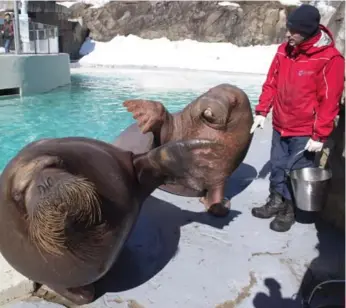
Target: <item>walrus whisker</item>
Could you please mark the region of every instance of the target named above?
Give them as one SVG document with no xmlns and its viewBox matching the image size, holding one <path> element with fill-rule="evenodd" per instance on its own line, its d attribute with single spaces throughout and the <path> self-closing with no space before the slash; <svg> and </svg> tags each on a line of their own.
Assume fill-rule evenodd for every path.
<svg viewBox="0 0 346 308">
<path fill-rule="evenodd" d="M 81 235 L 77 238 L 83 237 L 81 240 L 69 241 L 67 244 L 71 253 L 76 259 L 80 260 L 84 260 L 90 263 L 93 259 L 95 260 L 99 260 L 99 250 L 97 249 L 102 249 L 104 246 L 104 239 L 108 233 L 112 231 L 104 231 L 109 229 L 105 223 L 96 226 L 89 230 L 82 233 L 78 232 L 75 232 L 75 239 L 79 235 Z"/>
<path fill-rule="evenodd" d="M 35 209 L 33 214 L 28 216 L 29 222 L 29 235 L 32 241 L 41 252 L 45 252 L 54 255 L 63 255 L 67 250 L 73 254 L 74 246 L 79 246 L 78 256 L 81 257 L 81 252 L 91 255 L 89 250 L 96 248 L 94 244 L 87 248 L 80 249 L 83 245 L 82 241 L 76 244 L 72 242 L 76 232 L 75 230 L 69 234 L 69 225 L 81 225 L 85 231 L 85 238 L 101 238 L 102 228 L 98 228 L 101 222 L 102 215 L 100 206 L 101 204 L 95 186 L 84 178 L 78 177 L 74 177 L 69 181 L 64 181 L 50 194 L 43 201 L 36 205 Z"/>
</svg>

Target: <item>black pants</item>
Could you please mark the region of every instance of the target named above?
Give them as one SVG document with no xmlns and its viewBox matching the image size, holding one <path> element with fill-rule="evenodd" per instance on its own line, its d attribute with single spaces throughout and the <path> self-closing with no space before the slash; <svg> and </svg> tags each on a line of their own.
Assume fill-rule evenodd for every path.
<svg viewBox="0 0 346 308">
<path fill-rule="evenodd" d="M 270 161 L 271 165 L 270 186 L 270 190 L 278 193 L 284 197 L 285 199 L 292 200 L 292 196 L 287 184 L 287 180 L 285 174 L 285 170 L 293 170 L 308 167 L 315 167 L 315 153 L 306 151 L 296 156 L 295 155 L 305 147 L 310 137 L 309 136 L 289 137 L 281 137 L 280 133 L 273 129 L 271 150 Z"/>
</svg>

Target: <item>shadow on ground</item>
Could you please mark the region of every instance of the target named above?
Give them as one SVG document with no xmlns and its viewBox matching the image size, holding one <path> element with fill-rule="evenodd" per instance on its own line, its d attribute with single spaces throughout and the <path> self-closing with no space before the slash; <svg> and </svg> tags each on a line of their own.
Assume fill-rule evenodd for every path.
<svg viewBox="0 0 346 308">
<path fill-rule="evenodd" d="M 283 298 L 281 291 L 281 287 L 280 283 L 273 278 L 268 278 L 264 280 L 264 284 L 269 291 L 266 293 L 257 293 L 253 301 L 253 308 L 268 308 L 272 307 L 289 308 L 295 308 L 300 307 L 299 300 L 292 298 Z"/>
<path fill-rule="evenodd" d="M 257 172 L 255 168 L 254 167 L 250 165 L 245 163 L 241 163 L 231 176 L 227 179 L 226 183 L 225 192 L 225 197 L 231 199 L 244 190 L 248 187 L 257 176 Z"/>
<path fill-rule="evenodd" d="M 281 291 L 281 286 L 275 279 L 271 278 L 265 279 L 264 283 L 268 290 L 268 293 L 257 293 L 253 301 L 254 308 L 267 308 L 271 307 L 290 308 L 302 307 L 303 308 L 340 308 L 345 307 L 345 233 L 338 230 L 317 218 L 315 222 L 319 242 L 316 247 L 319 253 L 318 257 L 312 260 L 303 278 L 299 289 L 296 296 L 292 296 L 292 298 L 283 298 Z M 335 283 L 329 283 L 324 285 L 315 292 L 310 305 L 306 305 L 309 298 L 314 288 L 322 282 L 326 282 L 334 279 Z M 305 307 L 303 304 L 304 299 Z"/>
<path fill-rule="evenodd" d="M 222 228 L 241 213 L 237 211 L 231 211 L 227 217 L 223 218 L 215 218 L 204 212 L 197 213 L 182 209 L 172 204 L 151 196 L 144 204 L 135 227 L 121 254 L 114 267 L 99 281 L 95 285 L 98 297 L 110 292 L 119 292 L 139 286 L 150 279 L 165 267 L 168 262 L 174 257 L 178 250 L 178 246 L 180 237 L 180 227 L 192 222 L 196 222 L 212 226 L 216 228 Z"/>
<path fill-rule="evenodd" d="M 116 263 L 109 273 L 96 283 L 97 296 L 99 297 L 106 293 L 124 291 L 138 286 L 144 283 L 161 271 L 177 252 L 180 238 L 180 227 L 193 222 L 204 224 L 220 229 L 227 225 L 242 212 L 231 210 L 228 216 L 224 218 L 216 218 L 211 216 L 203 211 L 203 207 L 201 204 L 201 212 L 194 212 L 182 209 L 170 203 L 151 196 L 144 204 L 137 222 L 132 234 L 126 243 L 123 250 Z M 228 180 L 226 187 L 226 196 L 232 198 L 241 192 L 250 184 L 257 174 L 256 170 L 252 166 L 242 163 Z"/>
<path fill-rule="evenodd" d="M 241 163 L 231 176 L 227 178 L 226 182 L 225 193 L 225 197 L 231 199 L 238 194 L 245 190 L 257 176 L 257 172 L 255 168 L 250 165 L 243 163 Z M 161 187 L 158 189 L 162 189 L 164 191 L 173 195 L 181 195 L 178 193 L 169 192 Z"/>
<path fill-rule="evenodd" d="M 311 307 L 312 308 L 319 307 L 315 305 L 327 301 L 340 306 L 329 306 L 332 307 L 345 307 L 345 237 L 345 233 L 337 229 L 330 224 L 323 221 L 317 216 L 315 223 L 319 243 L 317 244 L 316 249 L 318 250 L 319 254 L 310 264 L 302 280 L 301 286 L 299 291 L 303 298 L 307 298 L 319 283 L 331 280 L 341 280 L 343 283 L 325 285 L 317 294 L 316 299 Z"/>
<path fill-rule="evenodd" d="M 258 178 L 265 179 L 263 178 L 267 178 L 265 177 L 270 174 L 271 169 L 271 165 L 270 161 L 267 161 L 263 166 L 259 172 L 258 173 Z"/>
</svg>

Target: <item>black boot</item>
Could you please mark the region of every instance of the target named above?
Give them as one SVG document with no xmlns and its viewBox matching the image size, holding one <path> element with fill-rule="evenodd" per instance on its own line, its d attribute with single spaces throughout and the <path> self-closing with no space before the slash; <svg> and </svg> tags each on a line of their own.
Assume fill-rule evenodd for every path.
<svg viewBox="0 0 346 308">
<path fill-rule="evenodd" d="M 284 232 L 288 231 L 295 222 L 294 206 L 291 200 L 285 200 L 284 204 L 285 206 L 282 210 L 281 209 L 275 218 L 270 224 L 270 228 L 274 231 L 280 232 Z"/>
<path fill-rule="evenodd" d="M 270 218 L 275 216 L 279 211 L 280 210 L 284 208 L 284 204 L 283 201 L 282 196 L 275 192 L 271 192 L 267 201 L 263 206 L 259 207 L 254 207 L 251 212 L 254 217 L 261 218 Z"/>
</svg>

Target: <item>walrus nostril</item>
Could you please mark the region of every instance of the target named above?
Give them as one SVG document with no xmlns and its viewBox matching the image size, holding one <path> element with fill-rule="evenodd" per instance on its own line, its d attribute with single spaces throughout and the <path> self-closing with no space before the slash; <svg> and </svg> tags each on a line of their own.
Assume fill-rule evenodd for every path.
<svg viewBox="0 0 346 308">
<path fill-rule="evenodd" d="M 48 177 L 47 180 L 47 187 L 52 187 L 53 186 L 53 182 L 51 177 Z"/>
</svg>

